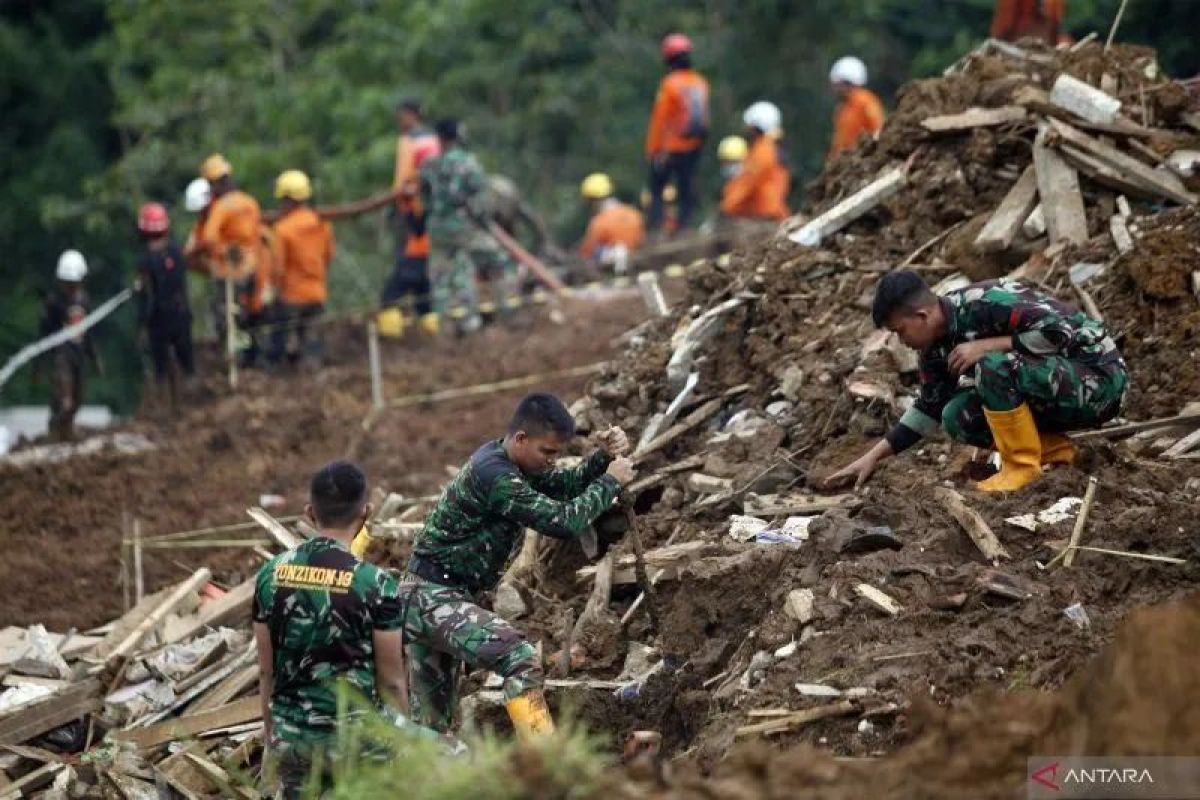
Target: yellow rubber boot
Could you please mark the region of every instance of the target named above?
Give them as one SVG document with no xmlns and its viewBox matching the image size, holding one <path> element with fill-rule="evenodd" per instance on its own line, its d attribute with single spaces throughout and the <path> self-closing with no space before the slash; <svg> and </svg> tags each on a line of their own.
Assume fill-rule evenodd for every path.
<svg viewBox="0 0 1200 800">
<path fill-rule="evenodd" d="M 440 330 L 440 316 L 435 312 L 430 312 L 421 316 L 419 320 L 419 325 L 423 333 L 431 337 L 437 336 Z"/>
<path fill-rule="evenodd" d="M 376 319 L 377 328 L 380 335 L 389 338 L 400 338 L 403 334 L 406 325 L 403 313 L 399 308 L 390 307 L 378 312 Z"/>
<path fill-rule="evenodd" d="M 507 703 L 506 708 L 514 727 L 518 740 L 522 742 L 529 742 L 540 737 L 554 735 L 555 726 L 546 703 L 542 689 L 530 689 Z"/>
<path fill-rule="evenodd" d="M 1076 455 L 1076 449 L 1067 436 L 1057 433 L 1044 433 L 1039 435 L 1041 440 L 1041 465 L 1059 464 L 1068 465 L 1073 463 Z"/>
<path fill-rule="evenodd" d="M 993 434 L 995 446 L 1001 457 L 1001 469 L 997 474 L 976 484 L 976 488 L 985 492 L 1017 491 L 1039 477 L 1041 473 L 1041 439 L 1028 404 L 1023 403 L 1015 409 L 1008 411 L 995 411 L 984 409 L 988 424 Z"/>
</svg>

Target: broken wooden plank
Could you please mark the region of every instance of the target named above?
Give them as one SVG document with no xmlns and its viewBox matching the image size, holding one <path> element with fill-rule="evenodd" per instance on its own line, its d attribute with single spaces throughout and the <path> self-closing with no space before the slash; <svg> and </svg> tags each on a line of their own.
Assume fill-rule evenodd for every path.
<svg viewBox="0 0 1200 800">
<path fill-rule="evenodd" d="M 1075 550 L 1078 546 L 1087 522 L 1094 500 L 1099 481 L 1094 476 L 1090 476 L 1081 508 L 1077 515 L 1069 542 L 1067 551 L 1063 562 L 1065 567 L 1071 567 L 1074 561 Z"/>
<path fill-rule="evenodd" d="M 701 467 L 707 459 L 707 453 L 701 453 L 669 464 L 653 474 L 636 479 L 624 489 L 624 493 L 632 496 L 660 483 L 669 477 L 676 474 Z"/>
<path fill-rule="evenodd" d="M 1153 187 L 1107 164 L 1098 158 L 1073 145 L 1063 143 L 1058 149 L 1067 163 L 1097 183 L 1128 194 L 1153 200 L 1161 200 L 1161 194 Z"/>
<path fill-rule="evenodd" d="M 1051 119 L 1049 123 L 1050 129 L 1061 142 L 1065 142 L 1094 157 L 1135 184 L 1139 184 L 1163 197 L 1185 205 L 1191 205 L 1197 202 L 1197 196 L 1186 189 L 1178 177 L 1169 172 L 1157 170 L 1103 142 L 1090 136 L 1063 122 Z"/>
<path fill-rule="evenodd" d="M 1001 558 L 1010 558 L 1009 554 L 982 517 L 975 510 L 968 507 L 960 494 L 949 487 L 937 487 L 934 491 L 934 496 L 943 503 L 946 509 L 968 535 L 989 562 Z"/>
<path fill-rule="evenodd" d="M 1037 177 L 1038 191 L 1051 243 L 1065 241 L 1078 244 L 1086 241 L 1088 237 L 1086 214 L 1075 169 L 1068 165 L 1061 155 L 1047 146 L 1048 128 L 1043 123 L 1033 147 L 1033 160 Z"/>
<path fill-rule="evenodd" d="M 1112 438 L 1145 431 L 1184 425 L 1200 425 L 1200 413 L 1184 413 L 1176 416 L 1119 425 L 1087 431 L 1071 433 L 1070 438 L 1075 441 L 1083 441 L 1094 439 Z"/>
<path fill-rule="evenodd" d="M 0 715 L 0 744 L 20 744 L 85 715 L 99 710 L 102 706 L 102 686 L 97 679 L 88 679 L 68 686 L 50 695 L 12 709 Z"/>
<path fill-rule="evenodd" d="M 635 465 L 640 464 L 648 457 L 704 422 L 719 410 L 723 404 L 723 398 L 714 398 L 705 403 L 667 430 L 649 442 L 632 455 L 632 460 Z"/>
<path fill-rule="evenodd" d="M 983 127 L 990 127 L 1022 121 L 1027 117 L 1027 110 L 1021 106 L 1003 106 L 994 108 L 972 107 L 961 113 L 928 117 L 920 123 L 923 128 L 933 133 L 956 133 Z"/>
<path fill-rule="evenodd" d="M 852 700 L 842 700 L 837 702 L 808 709 L 759 723 L 738 727 L 735 732 L 735 737 L 742 737 L 761 734 L 768 735 L 790 731 L 809 723 L 835 716 L 845 716 L 858 713 L 860 709 L 859 705 Z"/>
<path fill-rule="evenodd" d="M 576 622 L 568 639 L 564 644 L 564 650 L 569 664 L 571 647 L 574 642 L 579 641 L 586 628 L 600 618 L 607 611 L 611 594 L 613 571 L 613 552 L 608 552 L 596 567 L 592 591 L 582 612 Z"/>
<path fill-rule="evenodd" d="M 701 554 L 712 545 L 702 541 L 691 541 L 646 551 L 644 555 L 648 567 L 667 570 L 700 558 Z M 613 583 L 625 583 L 619 577 L 622 571 L 627 570 L 632 571 L 636 560 L 633 554 L 626 554 L 619 558 L 614 565 Z M 576 580 L 583 581 L 592 579 L 597 571 L 597 566 L 586 566 L 576 571 Z"/>
<path fill-rule="evenodd" d="M 822 240 L 845 227 L 867 213 L 899 191 L 906 184 L 906 171 L 902 166 L 892 169 L 863 188 L 805 224 L 800 228 L 788 235 L 789 240 L 798 244 L 811 247 L 818 246 Z"/>
<path fill-rule="evenodd" d="M 227 704 L 235 699 L 244 692 L 252 688 L 259 679 L 259 666 L 255 663 L 238 670 L 225 678 L 218 684 L 197 700 L 189 710 L 196 712 L 215 709 Z"/>
<path fill-rule="evenodd" d="M 743 503 L 743 509 L 746 514 L 762 517 L 808 515 L 821 513 L 838 508 L 848 508 L 860 502 L 859 498 L 851 493 L 833 495 L 805 497 L 797 499 L 787 498 L 776 498 L 771 505 L 761 505 L 751 502 Z"/>
<path fill-rule="evenodd" d="M 1104 322 L 1104 317 L 1096 302 L 1088 290 L 1076 284 L 1072 284 L 1072 288 L 1076 294 L 1085 312 L 1093 319 L 1100 322 Z"/>
<path fill-rule="evenodd" d="M 226 771 L 199 754 L 192 752 L 186 752 L 184 757 L 219 788 L 223 797 L 238 797 L 244 800 L 255 800 L 259 797 L 258 793 L 246 787 L 235 784 L 230 776 Z"/>
<path fill-rule="evenodd" d="M 982 229 L 974 242 L 975 248 L 982 252 L 998 252 L 1008 248 L 1037 204 L 1038 194 L 1037 173 L 1032 163 L 1024 171 L 1011 188 Z"/>
<path fill-rule="evenodd" d="M 224 626 L 237 627 L 249 621 L 256 580 L 252 578 L 234 587 L 218 598 L 205 602 L 195 614 L 183 618 L 170 620 L 164 627 L 163 643 L 168 644 L 183 641 L 204 633 L 206 629 Z"/>
<path fill-rule="evenodd" d="M 258 695 L 253 695 L 218 708 L 183 716 L 177 719 L 164 721 L 145 728 L 123 730 L 111 732 L 110 736 L 116 740 L 132 742 L 138 748 L 152 747 L 172 741 L 197 736 L 231 726 L 261 720 L 261 702 Z"/>
<path fill-rule="evenodd" d="M 1180 439 L 1161 455 L 1166 458 L 1175 459 L 1180 458 L 1200 444 L 1200 429 L 1198 429 Z"/>
<path fill-rule="evenodd" d="M 178 585 L 164 600 L 159 603 L 135 629 L 106 656 L 104 666 L 111 666 L 126 658 L 133 653 L 145 638 L 152 631 L 182 604 L 199 592 L 203 585 L 211 579 L 211 571 L 202 567 L 194 572 L 189 578 Z"/>
<path fill-rule="evenodd" d="M 259 507 L 252 507 L 247 510 L 247 514 L 267 531 L 268 535 L 285 551 L 294 549 L 304 541 L 302 538 L 288 529 L 265 510 Z"/>
<path fill-rule="evenodd" d="M 874 607 L 890 616 L 895 617 L 903 610 L 903 606 L 894 599 L 882 591 L 866 583 L 858 583 L 854 588 L 856 593 Z"/>
<path fill-rule="evenodd" d="M 62 770 L 67 769 L 68 765 L 63 763 L 48 763 L 12 782 L 0 789 L 0 800 L 9 800 L 22 797 L 33 796 L 35 791 L 53 781 Z"/>
</svg>

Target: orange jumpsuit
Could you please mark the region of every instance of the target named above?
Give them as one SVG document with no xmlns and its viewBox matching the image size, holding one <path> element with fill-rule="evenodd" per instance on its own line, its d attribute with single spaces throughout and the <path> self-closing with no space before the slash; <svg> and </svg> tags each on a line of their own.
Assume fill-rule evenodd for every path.
<svg viewBox="0 0 1200 800">
<path fill-rule="evenodd" d="M 220 279 L 231 277 L 238 279 L 247 277 L 256 270 L 260 247 L 261 211 L 258 202 L 251 196 L 239 190 L 233 190 L 214 200 L 210 207 L 207 220 L 198 232 L 201 237 L 201 246 L 208 251 L 214 277 Z"/>
<path fill-rule="evenodd" d="M 990 31 L 991 37 L 1008 41 L 1016 41 L 1022 38 L 1031 37 L 1040 39 L 1051 45 L 1058 44 L 1065 7 L 1065 0 L 997 0 Z"/>
<path fill-rule="evenodd" d="M 849 92 L 834 114 L 834 132 L 830 150 L 826 158 L 832 158 L 843 151 L 854 148 L 862 135 L 875 135 L 882 127 L 885 119 L 883 106 L 877 95 L 864 87 L 854 87 Z"/>
<path fill-rule="evenodd" d="M 274 226 L 281 263 L 278 271 L 280 300 L 285 304 L 296 305 L 323 304 L 327 298 L 326 272 L 334 253 L 334 239 L 331 225 L 316 214 L 310 207 L 302 206 L 283 216 Z"/>
<path fill-rule="evenodd" d="M 721 210 L 726 216 L 782 220 L 789 215 L 786 199 L 790 186 L 790 176 L 779 157 L 777 140 L 768 135 L 759 135 L 752 143 L 739 173 L 727 182 L 723 190 Z"/>
<path fill-rule="evenodd" d="M 595 259 L 601 249 L 622 243 L 631 253 L 640 246 L 644 238 L 644 224 L 641 212 L 629 205 L 612 200 L 604 203 L 598 213 L 590 221 L 580 248 L 581 255 L 587 259 Z"/>
<path fill-rule="evenodd" d="M 709 119 L 709 84 L 699 73 L 691 69 L 677 69 L 668 73 L 661 81 L 651 115 L 645 143 L 645 152 L 649 158 L 663 153 L 678 153 L 691 152 L 701 147 L 707 134 Z"/>
</svg>

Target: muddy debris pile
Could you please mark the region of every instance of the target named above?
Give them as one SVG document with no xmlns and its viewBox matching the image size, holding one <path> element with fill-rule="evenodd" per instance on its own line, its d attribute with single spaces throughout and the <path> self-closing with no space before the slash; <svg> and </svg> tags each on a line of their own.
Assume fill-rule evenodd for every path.
<svg viewBox="0 0 1200 800">
<path fill-rule="evenodd" d="M 1160 72 L 1152 50 L 1087 41 L 1067 50 L 986 44 L 937 78 L 907 85 L 881 137 L 834 161 L 812 188 L 812 212 L 790 220 L 767 240 L 691 266 L 686 301 L 625 335 L 625 350 L 572 409 L 587 432 L 617 424 L 632 433 L 639 476 L 628 492 L 634 514 L 614 510 L 587 548 L 542 541 L 528 546 L 522 576 L 511 581 L 527 626 L 559 671 L 588 724 L 610 733 L 615 746 L 635 727 L 661 734 L 663 752 L 705 774 L 744 741 L 800 743 L 840 756 L 881 756 L 914 741 L 918 706 L 946 709 L 979 692 L 1059 688 L 1110 640 L 1127 611 L 1185 593 L 1196 579 L 1193 509 L 1199 492 L 1200 388 L 1194 357 L 1200 331 L 1199 175 L 1200 121 L 1194 99 Z M 936 438 L 885 464 L 861 493 L 829 493 L 822 479 L 861 453 L 896 421 L 916 392 L 916 355 L 870 323 L 869 306 L 880 275 L 899 266 L 918 271 L 941 291 L 1004 275 L 1033 283 L 1103 319 L 1117 338 L 1133 375 L 1124 417 L 1103 431 L 1079 434 L 1080 458 L 1014 495 L 984 496 L 970 487 L 989 470 L 983 453 Z M 1078 521 L 1082 546 L 1063 567 L 1063 552 Z M 1098 488 L 1083 512 L 1090 477 Z"/>
</svg>

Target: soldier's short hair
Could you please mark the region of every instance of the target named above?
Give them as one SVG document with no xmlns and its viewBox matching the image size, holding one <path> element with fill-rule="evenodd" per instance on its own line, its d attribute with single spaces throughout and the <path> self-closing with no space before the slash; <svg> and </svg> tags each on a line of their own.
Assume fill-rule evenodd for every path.
<svg viewBox="0 0 1200 800">
<path fill-rule="evenodd" d="M 356 521 L 357 517 L 361 514 L 367 499 L 367 484 L 365 475 L 358 466 L 348 461 L 338 460 L 324 465 L 313 477 L 310 488 L 310 501 L 317 524 L 330 527 L 344 526 Z"/>
<path fill-rule="evenodd" d="M 420 116 L 422 115 L 422 104 L 420 99 L 410 96 L 401 100 L 397 107 L 397 111 L 407 111 Z"/>
<path fill-rule="evenodd" d="M 509 424 L 508 430 L 510 434 L 522 431 L 529 435 L 540 436 L 552 433 L 563 439 L 571 439 L 575 434 L 575 421 L 566 407 L 556 396 L 548 393 L 532 393 L 521 400 Z"/>
<path fill-rule="evenodd" d="M 448 142 L 460 140 L 460 125 L 458 120 L 450 118 L 444 118 L 438 120 L 435 124 L 435 134 L 442 140 Z"/>
<path fill-rule="evenodd" d="M 910 269 L 887 273 L 881 280 L 876 290 L 872 308 L 873 323 L 878 327 L 885 327 L 892 314 L 898 311 L 915 312 L 936 302 L 936 297 L 922 278 Z"/>
</svg>

